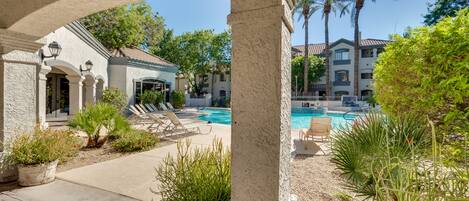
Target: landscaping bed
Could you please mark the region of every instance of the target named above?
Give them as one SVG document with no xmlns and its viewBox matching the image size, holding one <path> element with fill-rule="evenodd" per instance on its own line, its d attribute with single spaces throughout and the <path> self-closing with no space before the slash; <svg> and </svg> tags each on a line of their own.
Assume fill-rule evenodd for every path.
<svg viewBox="0 0 469 201">
<path fill-rule="evenodd" d="M 329 201 L 341 201 L 338 196 L 338 194 L 343 194 L 354 195 L 343 188 L 343 180 L 340 176 L 340 172 L 335 169 L 335 165 L 330 162 L 332 156 L 328 155 L 329 156 L 297 156 L 291 163 L 291 193 L 296 195 L 302 200 Z"/>
</svg>

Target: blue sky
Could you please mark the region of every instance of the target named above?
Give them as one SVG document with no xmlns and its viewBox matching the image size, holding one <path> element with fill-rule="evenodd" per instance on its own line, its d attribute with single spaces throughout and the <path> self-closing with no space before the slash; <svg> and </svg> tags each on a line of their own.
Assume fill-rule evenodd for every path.
<svg viewBox="0 0 469 201">
<path fill-rule="evenodd" d="M 213 29 L 218 33 L 228 28 L 226 21 L 227 16 L 230 10 L 230 0 L 147 0 L 153 8 L 155 12 L 159 12 L 166 20 L 167 27 L 174 29 L 175 33 L 179 34 L 199 29 Z M 407 26 L 413 27 L 422 25 L 423 19 L 422 15 L 427 12 L 427 2 L 434 2 L 434 0 L 377 0 L 374 4 L 371 0 L 367 0 L 360 17 L 360 26 L 362 34 L 362 38 L 367 38 L 388 39 L 388 35 L 394 33 L 402 33 Z M 353 30 L 349 15 L 342 17 L 332 15 L 330 21 L 330 40 L 334 41 L 341 38 L 353 39 Z M 310 21 L 310 34 L 309 38 L 311 43 L 319 43 L 324 41 L 324 24 L 320 14 L 313 15 Z M 304 31 L 302 26 L 303 22 L 298 22 L 295 16 L 295 33 L 293 33 L 293 45 L 299 45 L 304 43 Z"/>
</svg>

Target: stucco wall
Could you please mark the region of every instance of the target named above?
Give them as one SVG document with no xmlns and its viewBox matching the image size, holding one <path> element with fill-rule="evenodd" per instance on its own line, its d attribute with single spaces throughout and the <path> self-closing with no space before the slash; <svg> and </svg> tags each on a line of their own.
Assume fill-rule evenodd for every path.
<svg viewBox="0 0 469 201">
<path fill-rule="evenodd" d="M 0 57 L 0 75 L 1 91 L 3 99 L 0 99 L 0 142 L 10 142 L 13 137 L 21 133 L 31 131 L 34 127 L 36 123 L 36 101 L 37 59 L 36 54 L 20 51 L 13 51 Z M 0 150 L 2 150 L 1 145 Z"/>
<path fill-rule="evenodd" d="M 81 39 L 65 27 L 62 27 L 44 37 L 44 42 L 46 45 L 42 48 L 46 55 L 50 55 L 48 44 L 54 41 L 58 42 L 61 46 L 62 50 L 60 54 L 56 59 L 71 63 L 78 73 L 80 70 L 80 65 L 85 65 L 85 62 L 89 60 L 93 62 L 93 67 L 91 71 L 95 76 L 101 76 L 104 80 L 104 86 L 108 86 L 108 59 L 99 53 L 94 49 L 87 44 Z M 55 58 L 49 58 L 48 60 L 52 60 Z"/>
</svg>

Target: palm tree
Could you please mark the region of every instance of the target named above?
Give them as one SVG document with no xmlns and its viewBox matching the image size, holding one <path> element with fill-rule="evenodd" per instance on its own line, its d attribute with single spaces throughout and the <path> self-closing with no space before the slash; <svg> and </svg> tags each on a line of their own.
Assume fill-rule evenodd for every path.
<svg viewBox="0 0 469 201">
<path fill-rule="evenodd" d="M 348 13 L 348 9 L 347 6 L 342 3 L 342 1 L 336 0 L 322 0 L 322 2 L 320 2 L 322 9 L 325 26 L 325 65 L 326 69 L 325 73 L 326 79 L 326 95 L 327 97 L 331 96 L 330 77 L 330 66 L 329 59 L 330 61 L 330 56 L 329 31 L 329 16 L 331 12 L 336 13 L 338 9 L 339 11 L 340 9 L 340 16 L 345 15 L 343 14 Z"/>
<path fill-rule="evenodd" d="M 304 19 L 305 38 L 304 49 L 304 89 L 303 94 L 306 96 L 308 93 L 308 87 L 309 59 L 308 61 L 309 55 L 309 51 L 308 47 L 309 39 L 309 20 L 312 15 L 318 8 L 319 7 L 315 6 L 316 2 L 315 0 L 299 0 L 296 5 L 294 9 L 294 13 L 298 13 L 299 15 L 298 21 L 302 18 Z"/>
<path fill-rule="evenodd" d="M 344 0 L 346 1 L 350 1 L 353 6 L 352 12 L 351 14 L 351 18 L 353 22 L 354 32 L 354 94 L 355 96 L 359 96 L 359 54 L 360 40 L 359 22 L 359 18 L 361 10 L 364 6 L 366 0 Z M 373 3 L 376 0 L 372 0 Z"/>
</svg>

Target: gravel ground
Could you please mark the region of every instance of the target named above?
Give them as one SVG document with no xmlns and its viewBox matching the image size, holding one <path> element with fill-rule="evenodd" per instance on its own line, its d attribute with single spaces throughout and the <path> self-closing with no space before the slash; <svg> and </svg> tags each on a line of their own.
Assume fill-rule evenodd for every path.
<svg viewBox="0 0 469 201">
<path fill-rule="evenodd" d="M 331 160 L 331 155 L 323 156 L 319 156 L 298 156 L 291 162 L 291 181 L 292 193 L 293 193 L 300 197 L 300 201 L 342 201 L 334 195 L 340 192 L 350 195 L 354 195 L 343 188 L 342 184 L 345 181 L 339 176 L 340 172 L 335 169 L 335 165 L 329 161 Z"/>
</svg>

